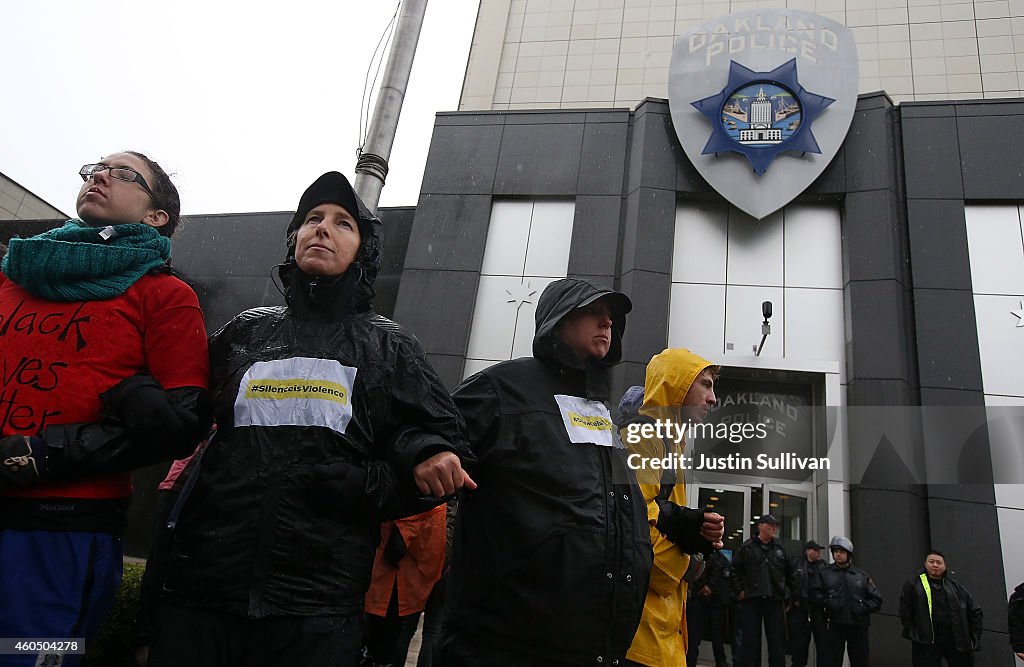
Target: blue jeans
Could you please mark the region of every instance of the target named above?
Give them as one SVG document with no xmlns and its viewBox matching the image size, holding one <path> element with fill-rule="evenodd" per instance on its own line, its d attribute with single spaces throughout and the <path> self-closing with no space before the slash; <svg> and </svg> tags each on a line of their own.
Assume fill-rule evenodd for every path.
<svg viewBox="0 0 1024 667">
<path fill-rule="evenodd" d="M 122 576 L 123 564 L 120 537 L 104 533 L 50 531 L 0 530 L 0 562 L 4 565 L 0 580 L 0 638 L 92 639 L 110 610 Z M 0 667 L 34 667 L 40 654 L 0 656 Z M 64 654 L 63 667 L 79 667 L 81 655 Z"/>
</svg>

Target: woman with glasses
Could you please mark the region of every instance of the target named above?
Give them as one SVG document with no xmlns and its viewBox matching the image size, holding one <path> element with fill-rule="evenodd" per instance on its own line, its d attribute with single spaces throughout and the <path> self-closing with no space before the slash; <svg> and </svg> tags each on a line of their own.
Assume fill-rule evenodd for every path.
<svg viewBox="0 0 1024 667">
<path fill-rule="evenodd" d="M 79 218 L 32 238 L 10 240 L 0 277 L 0 636 L 8 638 L 44 638 L 77 642 L 76 649 L 95 633 L 111 604 L 121 576 L 121 538 L 131 493 L 130 470 L 189 454 L 208 431 L 210 418 L 206 393 L 208 358 L 203 318 L 195 292 L 170 272 L 170 236 L 179 222 L 180 204 L 176 189 L 161 166 L 138 152 L 121 152 L 85 166 L 79 172 L 84 181 L 76 201 Z M 39 654 L 56 653 L 61 644 L 29 644 L 24 652 L 4 657 L 5 665 L 61 664 Z M 62 665 L 78 665 L 79 656 L 68 653 Z"/>
<path fill-rule="evenodd" d="M 372 310 L 373 284 L 380 266 L 381 222 L 361 204 L 344 175 L 330 171 L 316 180 L 302 196 L 286 234 L 286 258 L 279 270 L 287 306 L 257 308 L 241 313 L 210 338 L 211 392 L 218 433 L 202 454 L 193 488 L 178 518 L 148 663 L 150 667 L 350 667 L 357 664 L 364 596 L 369 585 L 380 521 L 425 512 L 464 486 L 475 487 L 459 460 L 468 453 L 459 416 L 448 394 L 413 336 Z"/>
</svg>

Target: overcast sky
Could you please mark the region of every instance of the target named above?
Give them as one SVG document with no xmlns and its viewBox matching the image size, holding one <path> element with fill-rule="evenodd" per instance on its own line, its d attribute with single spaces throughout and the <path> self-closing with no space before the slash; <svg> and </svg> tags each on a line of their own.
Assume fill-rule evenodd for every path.
<svg viewBox="0 0 1024 667">
<path fill-rule="evenodd" d="M 81 165 L 122 149 L 140 150 L 158 161 L 175 178 L 185 214 L 293 210 L 304 188 L 325 170 L 338 169 L 353 179 L 359 136 L 359 112 L 365 75 L 375 46 L 397 6 L 397 0 L 175 1 L 110 0 L 100 3 L 69 0 L 4 3 L 0 14 L 0 91 L 0 171 L 66 213 L 73 215 Z M 435 112 L 456 110 L 479 0 L 432 0 L 428 9 L 380 206 L 416 205 Z"/>
</svg>

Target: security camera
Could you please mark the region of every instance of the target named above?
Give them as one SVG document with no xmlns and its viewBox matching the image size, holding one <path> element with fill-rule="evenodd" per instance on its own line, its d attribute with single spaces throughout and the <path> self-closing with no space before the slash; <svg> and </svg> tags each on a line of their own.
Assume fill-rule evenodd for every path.
<svg viewBox="0 0 1024 667">
<path fill-rule="evenodd" d="M 772 301 L 763 301 L 761 307 L 762 314 L 765 320 L 766 321 L 772 317 Z"/>
</svg>

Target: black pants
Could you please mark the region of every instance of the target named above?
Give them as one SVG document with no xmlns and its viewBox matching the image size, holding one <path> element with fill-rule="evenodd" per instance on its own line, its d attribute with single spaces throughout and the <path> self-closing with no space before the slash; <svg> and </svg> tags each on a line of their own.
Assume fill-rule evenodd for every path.
<svg viewBox="0 0 1024 667">
<path fill-rule="evenodd" d="M 808 608 L 805 600 L 791 608 L 787 615 L 787 620 L 789 632 L 789 643 L 791 658 L 791 667 L 805 667 L 808 661 L 809 645 L 812 635 L 814 639 L 818 665 L 825 665 L 827 623 L 822 610 L 818 608 Z"/>
<path fill-rule="evenodd" d="M 513 652 L 496 646 L 485 638 L 474 638 L 446 627 L 442 631 L 437 641 L 433 657 L 433 665 L 437 667 L 578 667 L 575 664 L 544 660 L 525 654 Z M 606 667 L 611 664 L 611 660 L 605 658 L 602 664 Z M 627 664 L 625 660 L 619 659 L 620 665 Z"/>
<path fill-rule="evenodd" d="M 695 596 L 688 600 L 686 608 L 686 616 L 688 643 L 686 658 L 687 667 L 695 667 L 699 656 L 700 643 L 708 637 L 711 641 L 716 665 L 722 665 L 727 663 L 724 645 L 728 607 L 714 606 L 705 598 Z"/>
<path fill-rule="evenodd" d="M 447 570 L 442 575 L 440 580 L 436 583 L 428 599 L 424 612 L 420 653 L 417 660 L 417 667 L 432 667 L 432 662 L 434 646 L 443 626 L 445 608 L 445 598 L 447 578 Z"/>
<path fill-rule="evenodd" d="M 710 630 L 710 634 L 716 665 L 723 665 L 727 664 L 725 645 L 727 641 L 727 633 L 729 626 L 729 613 L 731 607 L 722 605 L 712 605 L 709 610 L 708 617 Z M 735 660 L 736 652 L 734 647 L 733 654 Z"/>
<path fill-rule="evenodd" d="M 296 667 L 300 665 L 315 665 L 319 667 L 356 667 L 361 641 L 361 614 L 341 617 L 272 617 L 254 620 L 218 611 L 161 605 L 157 612 L 148 667 Z"/>
<path fill-rule="evenodd" d="M 950 667 L 972 667 L 974 662 L 972 653 L 957 651 L 951 640 L 944 641 L 940 639 L 937 643 L 933 644 L 912 643 L 912 667 L 940 667 L 943 658 Z"/>
<path fill-rule="evenodd" d="M 850 661 L 850 667 L 869 667 L 869 626 L 857 626 L 832 623 L 828 629 L 829 660 L 833 667 L 841 667 L 843 663 L 843 657 L 844 651 L 848 653 Z"/>
<path fill-rule="evenodd" d="M 392 592 L 386 617 L 381 617 L 366 613 L 366 630 L 363 638 L 364 654 L 364 664 L 401 667 L 405 665 L 408 649 L 417 628 L 420 612 L 404 616 L 398 616 L 397 582 Z"/>
<path fill-rule="evenodd" d="M 744 667 L 757 667 L 757 651 L 761 643 L 761 627 L 763 623 L 767 642 L 769 667 L 785 667 L 785 620 L 784 603 L 780 600 L 765 598 L 745 599 L 739 603 L 742 629 L 742 650 L 740 664 Z"/>
</svg>

